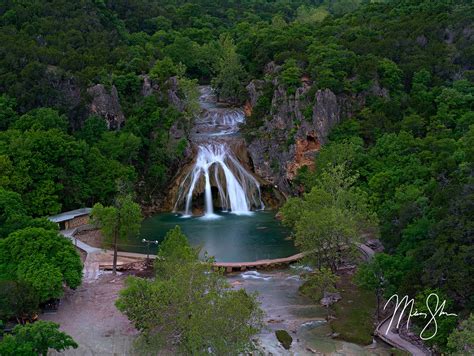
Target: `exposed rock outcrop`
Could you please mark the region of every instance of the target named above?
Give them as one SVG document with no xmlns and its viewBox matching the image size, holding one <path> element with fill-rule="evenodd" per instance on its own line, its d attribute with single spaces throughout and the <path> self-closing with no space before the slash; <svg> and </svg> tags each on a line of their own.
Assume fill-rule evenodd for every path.
<svg viewBox="0 0 474 356">
<path fill-rule="evenodd" d="M 44 96 L 45 101 L 42 104 L 42 106 L 49 107 L 59 107 L 67 110 L 69 121 L 73 130 L 79 129 L 87 116 L 87 110 L 84 104 L 84 100 L 81 96 L 81 88 L 76 78 L 69 73 L 56 66 L 49 65 L 46 69 L 45 74 L 48 83 L 53 90 L 53 93 Z"/>
<path fill-rule="evenodd" d="M 182 99 L 178 96 L 179 86 L 179 81 L 177 77 L 170 77 L 166 83 L 166 85 L 168 88 L 167 92 L 168 96 L 168 100 L 176 107 L 178 111 L 184 111 L 185 107 L 185 105 Z"/>
<path fill-rule="evenodd" d="M 185 109 L 185 105 L 183 101 L 179 96 L 179 79 L 175 76 L 170 78 L 161 86 L 154 80 L 147 75 L 142 75 L 141 77 L 143 81 L 142 85 L 141 94 L 145 97 L 153 95 L 156 95 L 162 100 L 168 99 L 171 104 L 175 106 L 177 110 L 182 111 Z"/>
<path fill-rule="evenodd" d="M 281 66 L 276 64 L 274 61 L 270 61 L 272 62 L 267 63 L 264 68 L 264 73 L 268 75 L 272 75 L 276 74 L 281 71 Z"/>
<path fill-rule="evenodd" d="M 342 299 L 341 295 L 337 292 L 333 293 L 328 292 L 324 292 L 324 296 L 323 297 L 320 301 L 320 304 L 323 306 L 328 307 Z"/>
<path fill-rule="evenodd" d="M 336 95 L 328 89 L 313 91 L 308 81 L 302 81 L 302 86 L 296 89 L 293 95 L 275 79 L 271 82 L 275 85 L 269 117 L 249 144 L 249 151 L 256 173 L 264 179 L 276 186 L 279 190 L 287 194 L 292 192 L 291 182 L 296 176 L 299 169 L 304 166 L 314 169 L 314 159 L 321 146 L 327 142 L 327 138 L 332 128 L 345 117 L 350 117 L 366 103 L 364 94 L 354 96 L 342 95 Z M 266 82 L 253 80 L 247 87 L 250 105 L 255 105 Z M 375 86 L 371 90 L 370 94 L 380 96 L 388 96 L 388 92 L 383 88 Z M 268 65 L 274 70 L 274 65 Z"/>
<path fill-rule="evenodd" d="M 319 150 L 321 145 L 313 132 L 304 139 L 296 139 L 294 161 L 290 161 L 287 166 L 287 175 L 288 179 L 293 180 L 296 176 L 300 168 L 304 166 L 314 169 L 314 161 L 315 155 Z"/>
<path fill-rule="evenodd" d="M 120 106 L 118 94 L 116 87 L 113 84 L 109 92 L 103 84 L 97 84 L 87 89 L 87 93 L 91 96 L 91 102 L 89 107 L 90 113 L 103 117 L 106 121 L 109 129 L 120 129 L 123 125 L 125 121 L 125 117 Z"/>
<path fill-rule="evenodd" d="M 249 103 L 251 107 L 255 106 L 259 97 L 261 96 L 263 88 L 265 84 L 266 83 L 262 80 L 252 80 L 247 86 L 246 88 L 249 95 Z"/>
<path fill-rule="evenodd" d="M 142 75 L 141 77 L 143 81 L 142 83 L 141 96 L 147 97 L 152 95 L 156 95 L 160 100 L 168 100 L 178 111 L 182 111 L 185 109 L 185 105 L 182 99 L 178 96 L 179 90 L 179 81 L 177 77 L 171 77 L 161 86 L 154 80 L 147 75 Z M 182 138 L 186 138 L 187 134 L 185 129 L 181 126 L 179 122 L 176 122 L 170 129 L 170 136 L 175 140 L 181 140 Z"/>
<path fill-rule="evenodd" d="M 160 88 L 159 88 L 158 84 L 153 81 L 152 80 L 148 75 L 143 75 L 141 77 L 143 81 L 141 93 L 142 96 L 147 97 L 152 95 L 156 92 L 158 92 Z"/>
</svg>

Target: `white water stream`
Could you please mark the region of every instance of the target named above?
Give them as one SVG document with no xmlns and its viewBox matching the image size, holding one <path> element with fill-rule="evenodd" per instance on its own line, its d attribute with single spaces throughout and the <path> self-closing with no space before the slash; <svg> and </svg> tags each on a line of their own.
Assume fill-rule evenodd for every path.
<svg viewBox="0 0 474 356">
<path fill-rule="evenodd" d="M 255 177 L 241 164 L 232 151 L 229 142 L 238 131 L 238 125 L 245 121 L 245 117 L 243 111 L 237 108 L 218 107 L 208 87 L 201 87 L 200 103 L 203 110 L 201 115 L 197 120 L 194 134 L 197 145 L 197 156 L 193 168 L 184 178 L 180 184 L 180 189 L 175 206 L 176 211 L 184 204 L 184 216 L 192 216 L 193 201 L 198 193 L 204 192 L 204 210 L 206 218 L 213 218 L 218 216 L 214 214 L 214 200 L 213 193 L 217 192 L 221 209 L 236 214 L 250 214 L 252 209 L 264 209 L 261 199 L 259 183 Z"/>
</svg>

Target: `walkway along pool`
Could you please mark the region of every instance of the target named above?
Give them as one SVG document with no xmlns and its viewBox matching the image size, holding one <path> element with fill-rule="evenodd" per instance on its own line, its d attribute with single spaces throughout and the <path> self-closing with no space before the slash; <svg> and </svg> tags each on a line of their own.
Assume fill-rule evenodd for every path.
<svg viewBox="0 0 474 356">
<path fill-rule="evenodd" d="M 201 247 L 201 252 L 207 251 L 209 256 L 214 256 L 217 262 L 252 262 L 258 260 L 288 257 L 298 252 L 292 241 L 288 239 L 290 232 L 276 219 L 274 211 L 258 211 L 247 215 L 237 215 L 229 213 L 216 213 L 217 217 L 213 219 L 208 219 L 204 217 L 189 217 L 185 218 L 177 214 L 169 213 L 158 214 L 144 220 L 140 235 L 121 244 L 120 249 L 124 251 L 146 253 L 146 247 L 141 241 L 142 239 L 162 241 L 167 231 L 179 225 L 193 246 Z M 150 253 L 156 253 L 157 249 L 156 245 L 150 245 Z"/>
</svg>

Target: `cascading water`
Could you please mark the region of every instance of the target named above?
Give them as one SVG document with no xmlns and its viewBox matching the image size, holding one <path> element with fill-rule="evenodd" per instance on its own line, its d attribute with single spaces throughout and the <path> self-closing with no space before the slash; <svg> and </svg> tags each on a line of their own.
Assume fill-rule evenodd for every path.
<svg viewBox="0 0 474 356">
<path fill-rule="evenodd" d="M 191 216 L 193 196 L 198 184 L 202 184 L 202 180 L 204 180 L 205 215 L 209 217 L 214 216 L 214 212 L 211 183 L 216 186 L 220 202 L 221 208 L 236 214 L 248 214 L 252 208 L 263 209 L 263 204 L 261 200 L 259 183 L 240 163 L 232 154 L 227 143 L 211 143 L 199 146 L 195 165 L 192 170 L 185 178 L 181 185 L 187 188 L 181 190 L 180 197 L 178 195 L 177 204 L 185 199 L 185 214 Z"/>
<path fill-rule="evenodd" d="M 209 218 L 216 217 L 214 213 L 214 202 L 213 191 L 218 204 L 223 211 L 227 211 L 237 214 L 249 214 L 252 209 L 263 209 L 264 207 L 261 197 L 259 184 L 256 178 L 241 164 L 232 151 L 230 143 L 237 139 L 235 135 L 238 131 L 238 125 L 243 122 L 245 117 L 243 111 L 237 108 L 218 107 L 208 87 L 201 87 L 201 106 L 203 110 L 201 116 L 197 119 L 194 131 L 193 140 L 197 146 L 197 156 L 194 164 L 181 181 L 179 190 L 175 205 L 175 211 L 184 208 L 184 214 L 188 216 L 192 215 L 193 207 L 193 201 L 197 196 L 204 195 L 204 215 Z"/>
</svg>

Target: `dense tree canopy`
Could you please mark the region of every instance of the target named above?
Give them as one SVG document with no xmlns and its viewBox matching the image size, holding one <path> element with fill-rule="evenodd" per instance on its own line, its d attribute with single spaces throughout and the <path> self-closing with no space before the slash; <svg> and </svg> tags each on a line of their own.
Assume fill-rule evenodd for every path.
<svg viewBox="0 0 474 356">
<path fill-rule="evenodd" d="M 82 264 L 79 256 L 71 242 L 53 230 L 47 230 L 42 228 L 29 227 L 12 233 L 7 237 L 0 240 L 0 280 L 18 281 L 26 283 L 32 287 L 37 295 L 40 302 L 44 302 L 50 299 L 61 297 L 64 292 L 63 288 L 64 284 L 74 289 L 80 285 L 82 276 Z"/>
</svg>

